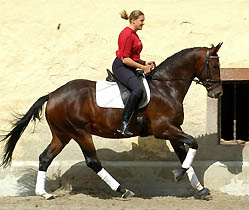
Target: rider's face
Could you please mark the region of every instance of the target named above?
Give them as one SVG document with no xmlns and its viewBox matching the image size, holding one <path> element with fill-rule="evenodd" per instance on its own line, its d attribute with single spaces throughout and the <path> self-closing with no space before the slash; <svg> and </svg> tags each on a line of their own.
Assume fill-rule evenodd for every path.
<svg viewBox="0 0 249 210">
<path fill-rule="evenodd" d="M 135 31 L 140 30 L 142 30 L 142 26 L 143 28 L 145 18 L 144 15 L 141 15 L 137 18 L 139 19 L 132 19 L 132 21 L 131 22 Z"/>
</svg>

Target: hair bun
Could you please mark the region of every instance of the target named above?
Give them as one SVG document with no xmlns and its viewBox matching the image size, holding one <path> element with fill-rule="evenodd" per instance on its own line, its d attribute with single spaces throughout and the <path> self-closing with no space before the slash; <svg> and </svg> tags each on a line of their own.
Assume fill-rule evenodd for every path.
<svg viewBox="0 0 249 210">
<path fill-rule="evenodd" d="M 126 10 L 122 10 L 120 14 L 121 18 L 127 20 L 129 19 L 128 12 L 127 14 Z"/>
</svg>

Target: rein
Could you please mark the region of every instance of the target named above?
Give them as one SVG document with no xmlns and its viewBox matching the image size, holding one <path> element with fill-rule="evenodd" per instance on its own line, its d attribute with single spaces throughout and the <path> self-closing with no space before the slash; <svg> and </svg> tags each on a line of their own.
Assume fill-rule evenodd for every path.
<svg viewBox="0 0 249 210">
<path fill-rule="evenodd" d="M 157 71 L 154 71 L 150 72 L 147 76 L 146 74 L 146 78 L 149 78 L 149 80 L 153 80 L 164 81 L 168 81 L 183 80 L 187 80 L 183 78 L 157 78 L 153 77 L 156 72 Z"/>
<path fill-rule="evenodd" d="M 168 81 L 181 80 L 185 80 L 187 79 L 181 78 L 164 78 L 166 79 L 158 78 L 152 78 L 149 80 L 153 80 L 164 81 Z"/>
</svg>

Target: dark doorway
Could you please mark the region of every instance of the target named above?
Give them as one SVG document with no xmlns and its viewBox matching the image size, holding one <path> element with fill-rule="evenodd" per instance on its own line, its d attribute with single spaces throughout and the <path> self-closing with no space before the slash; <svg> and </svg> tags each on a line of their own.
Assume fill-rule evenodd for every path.
<svg viewBox="0 0 249 210">
<path fill-rule="evenodd" d="M 220 123 L 221 138 L 227 141 L 232 140 L 238 140 L 249 141 L 249 81 L 230 81 L 228 82 L 223 82 L 223 95 L 220 100 L 220 113 L 221 125 Z"/>
</svg>

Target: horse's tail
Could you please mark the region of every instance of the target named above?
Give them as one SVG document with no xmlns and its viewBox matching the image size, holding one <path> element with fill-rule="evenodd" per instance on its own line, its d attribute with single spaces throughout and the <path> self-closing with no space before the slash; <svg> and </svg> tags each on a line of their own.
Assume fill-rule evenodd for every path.
<svg viewBox="0 0 249 210">
<path fill-rule="evenodd" d="M 21 115 L 23 116 L 17 118 L 17 119 L 13 124 L 13 129 L 6 135 L 4 135 L 4 138 L 0 140 L 1 141 L 6 141 L 6 143 L 4 149 L 4 154 L 2 158 L 2 163 L 0 164 L 0 168 L 2 165 L 4 168 L 10 165 L 11 165 L 12 159 L 12 155 L 15 147 L 22 134 L 28 125 L 31 119 L 34 121 L 37 119 L 40 121 L 41 117 L 43 104 L 49 99 L 49 94 L 38 99 L 32 106 L 25 115 Z"/>
</svg>

